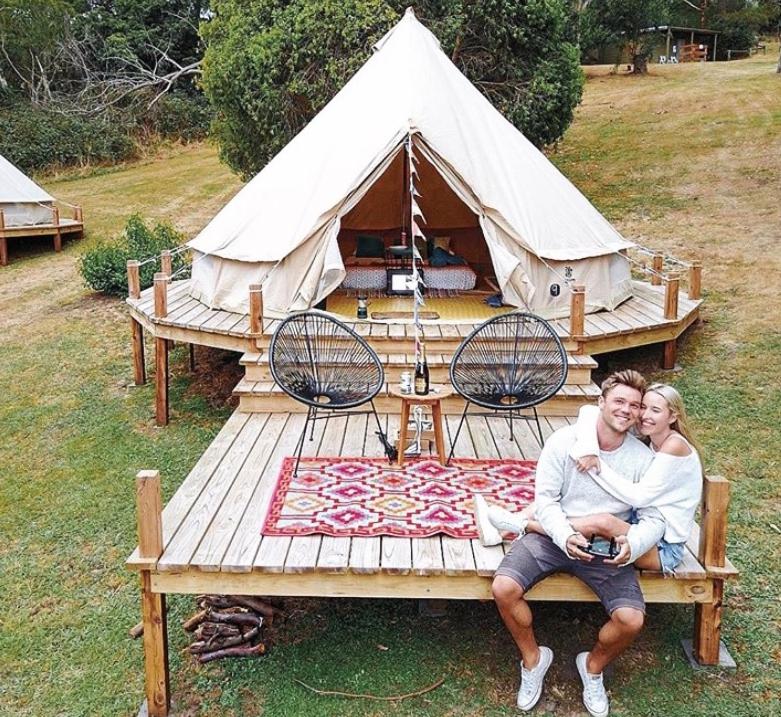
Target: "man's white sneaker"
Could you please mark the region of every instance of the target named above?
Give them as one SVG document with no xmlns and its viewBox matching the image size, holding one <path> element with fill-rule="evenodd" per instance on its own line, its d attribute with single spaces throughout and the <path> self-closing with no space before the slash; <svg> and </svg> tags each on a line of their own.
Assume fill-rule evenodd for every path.
<svg viewBox="0 0 781 717">
<path fill-rule="evenodd" d="M 553 660 L 553 653 L 551 649 L 541 645 L 539 648 L 540 653 L 537 665 L 533 668 L 529 670 L 521 662 L 521 683 L 517 698 L 517 707 L 523 711 L 529 711 L 536 705 L 540 698 L 542 691 L 545 676 Z"/>
<path fill-rule="evenodd" d="M 595 675 L 588 673 L 586 665 L 589 652 L 580 652 L 576 658 L 576 665 L 583 684 L 583 702 L 588 712 L 594 717 L 607 717 L 609 710 L 609 701 L 604 686 L 602 673 Z"/>
<path fill-rule="evenodd" d="M 494 546 L 502 543 L 502 538 L 497 529 L 491 525 L 488 516 L 489 509 L 487 504 L 482 495 L 475 494 L 473 499 L 474 503 L 474 508 L 475 520 L 482 546 Z"/>
<path fill-rule="evenodd" d="M 489 506 L 487 512 L 488 520 L 495 529 L 501 532 L 517 533 L 519 537 L 525 533 L 528 520 L 519 513 L 513 513 L 499 506 Z"/>
</svg>

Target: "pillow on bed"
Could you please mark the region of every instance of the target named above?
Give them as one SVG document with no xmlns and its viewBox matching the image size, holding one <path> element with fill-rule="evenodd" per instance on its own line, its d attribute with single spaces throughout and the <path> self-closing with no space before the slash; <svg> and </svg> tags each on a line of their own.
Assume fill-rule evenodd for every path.
<svg viewBox="0 0 781 717">
<path fill-rule="evenodd" d="M 451 250 L 451 236 L 436 236 L 433 240 L 432 252 L 433 254 L 433 249 L 440 248 L 444 249 L 446 252 Z"/>
<path fill-rule="evenodd" d="M 384 258 L 385 254 L 384 240 L 380 237 L 369 235 L 358 235 L 355 256 L 360 257 Z"/>
</svg>

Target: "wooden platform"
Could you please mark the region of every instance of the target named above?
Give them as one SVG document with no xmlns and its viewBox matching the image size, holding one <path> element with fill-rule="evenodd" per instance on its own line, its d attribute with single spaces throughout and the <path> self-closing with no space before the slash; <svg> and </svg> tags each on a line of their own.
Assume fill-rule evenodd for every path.
<svg viewBox="0 0 781 717">
<path fill-rule="evenodd" d="M 585 315 L 583 336 L 571 337 L 568 318 L 550 321 L 568 350 L 577 354 L 597 354 L 676 339 L 698 318 L 701 301 L 679 297 L 676 319 L 664 319 L 664 288 L 645 282 L 634 281 L 634 295 L 615 310 Z M 189 280 L 171 282 L 169 286 L 166 317 L 156 317 L 153 289 L 145 289 L 138 299 L 127 298 L 131 317 L 155 337 L 244 352 L 266 348 L 278 321 L 266 319 L 261 336 L 253 336 L 248 315 L 211 309 L 189 296 Z M 406 320 L 362 321 L 347 318 L 347 322 L 379 352 L 392 353 L 401 351 L 400 345 L 411 342 L 414 332 L 411 322 Z M 423 322 L 423 337 L 426 342 L 436 342 L 439 350 L 451 353 L 476 325 L 475 321 L 445 322 Z M 458 302 L 457 296 L 450 301 Z"/>
<path fill-rule="evenodd" d="M 157 560 L 140 560 L 136 552 L 127 562 L 131 568 L 152 570 L 152 589 L 164 593 L 233 593 L 272 595 L 490 599 L 490 580 L 505 552 L 502 546 L 486 548 L 477 541 L 438 536 L 422 539 L 403 538 L 263 537 L 260 529 L 284 457 L 292 455 L 305 418 L 301 414 L 243 414 L 235 412 L 163 511 L 163 552 Z M 516 440 L 511 442 L 505 420 L 471 416 L 455 450 L 458 457 L 535 459 L 541 450 L 533 431 L 521 421 L 516 427 Z M 381 447 L 364 415 L 320 421 L 313 441 L 305 442 L 305 455 L 381 456 Z M 656 573 L 643 574 L 640 583 L 649 602 L 708 602 L 712 595 L 706 573 L 689 550 L 674 580 L 666 580 Z M 575 578 L 560 574 L 546 580 L 531 591 L 529 599 L 595 601 L 593 593 Z M 546 434 L 567 423 L 567 419 L 542 419 Z M 392 434 L 397 427 L 398 416 L 382 416 Z M 453 435 L 455 418 L 446 419 L 448 435 Z"/>
<path fill-rule="evenodd" d="M 79 219 L 62 218 L 55 224 L 39 224 L 24 226 L 4 226 L 0 221 L 0 266 L 5 266 L 9 263 L 8 250 L 8 239 L 21 240 L 34 237 L 52 237 L 55 252 L 61 251 L 63 238 L 67 236 L 79 238 L 83 237 L 83 221 Z"/>
</svg>

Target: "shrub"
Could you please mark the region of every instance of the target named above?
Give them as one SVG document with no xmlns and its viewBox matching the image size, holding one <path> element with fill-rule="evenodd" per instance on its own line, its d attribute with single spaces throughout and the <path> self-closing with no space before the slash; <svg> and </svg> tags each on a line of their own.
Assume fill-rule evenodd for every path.
<svg viewBox="0 0 781 717">
<path fill-rule="evenodd" d="M 126 296 L 128 291 L 127 274 L 127 261 L 132 259 L 143 260 L 153 257 L 158 257 L 156 261 L 143 264 L 140 269 L 140 280 L 142 290 L 152 285 L 155 272 L 160 271 L 159 255 L 163 250 L 176 248 L 183 242 L 184 236 L 167 223 L 157 223 L 153 229 L 149 228 L 138 214 L 134 214 L 128 220 L 122 235 L 118 240 L 111 242 L 101 241 L 80 257 L 79 270 L 87 286 L 101 293 L 118 296 Z M 176 272 L 186 266 L 182 253 L 173 255 L 173 271 Z"/>
<path fill-rule="evenodd" d="M 0 110 L 0 153 L 25 171 L 41 169 L 52 166 L 64 166 L 103 162 L 117 162 L 135 155 L 135 145 L 129 134 L 128 128 L 117 121 L 68 116 L 35 108 L 26 103 L 15 103 Z"/>
<path fill-rule="evenodd" d="M 151 132 L 165 138 L 188 142 L 205 138 L 207 134 L 212 115 L 208 102 L 202 94 L 171 93 L 161 97 L 143 118 Z"/>
</svg>

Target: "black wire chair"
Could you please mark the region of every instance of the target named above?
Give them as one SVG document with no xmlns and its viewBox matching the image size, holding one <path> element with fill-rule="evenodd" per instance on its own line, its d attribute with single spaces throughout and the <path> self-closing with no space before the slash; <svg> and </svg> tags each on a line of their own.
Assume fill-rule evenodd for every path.
<svg viewBox="0 0 781 717">
<path fill-rule="evenodd" d="M 377 355 L 369 345 L 348 326 L 321 311 L 311 310 L 292 315 L 281 322 L 273 334 L 269 351 L 269 362 L 273 378 L 285 393 L 308 407 L 304 429 L 296 447 L 296 463 L 294 476 L 297 472 L 307 429 L 311 422 L 310 441 L 314 432 L 314 421 L 323 418 L 328 419 L 333 412 L 340 411 L 346 415 L 373 414 L 378 428 L 377 433 L 390 462 L 397 458 L 396 450 L 389 442 L 381 426 L 373 400 L 384 385 L 384 370 Z M 366 403 L 370 404 L 370 410 L 349 411 Z"/>
<path fill-rule="evenodd" d="M 456 351 L 450 364 L 450 380 L 454 389 L 465 399 L 466 404 L 452 444 L 449 462 L 452 457 L 458 437 L 471 404 L 492 410 L 488 415 L 506 414 L 509 424 L 511 441 L 513 437 L 513 418 L 536 422 L 541 444 L 543 437 L 536 406 L 556 394 L 565 382 L 568 370 L 567 356 L 564 347 L 551 325 L 540 317 L 522 312 L 513 312 L 487 320 L 466 337 Z"/>
</svg>

